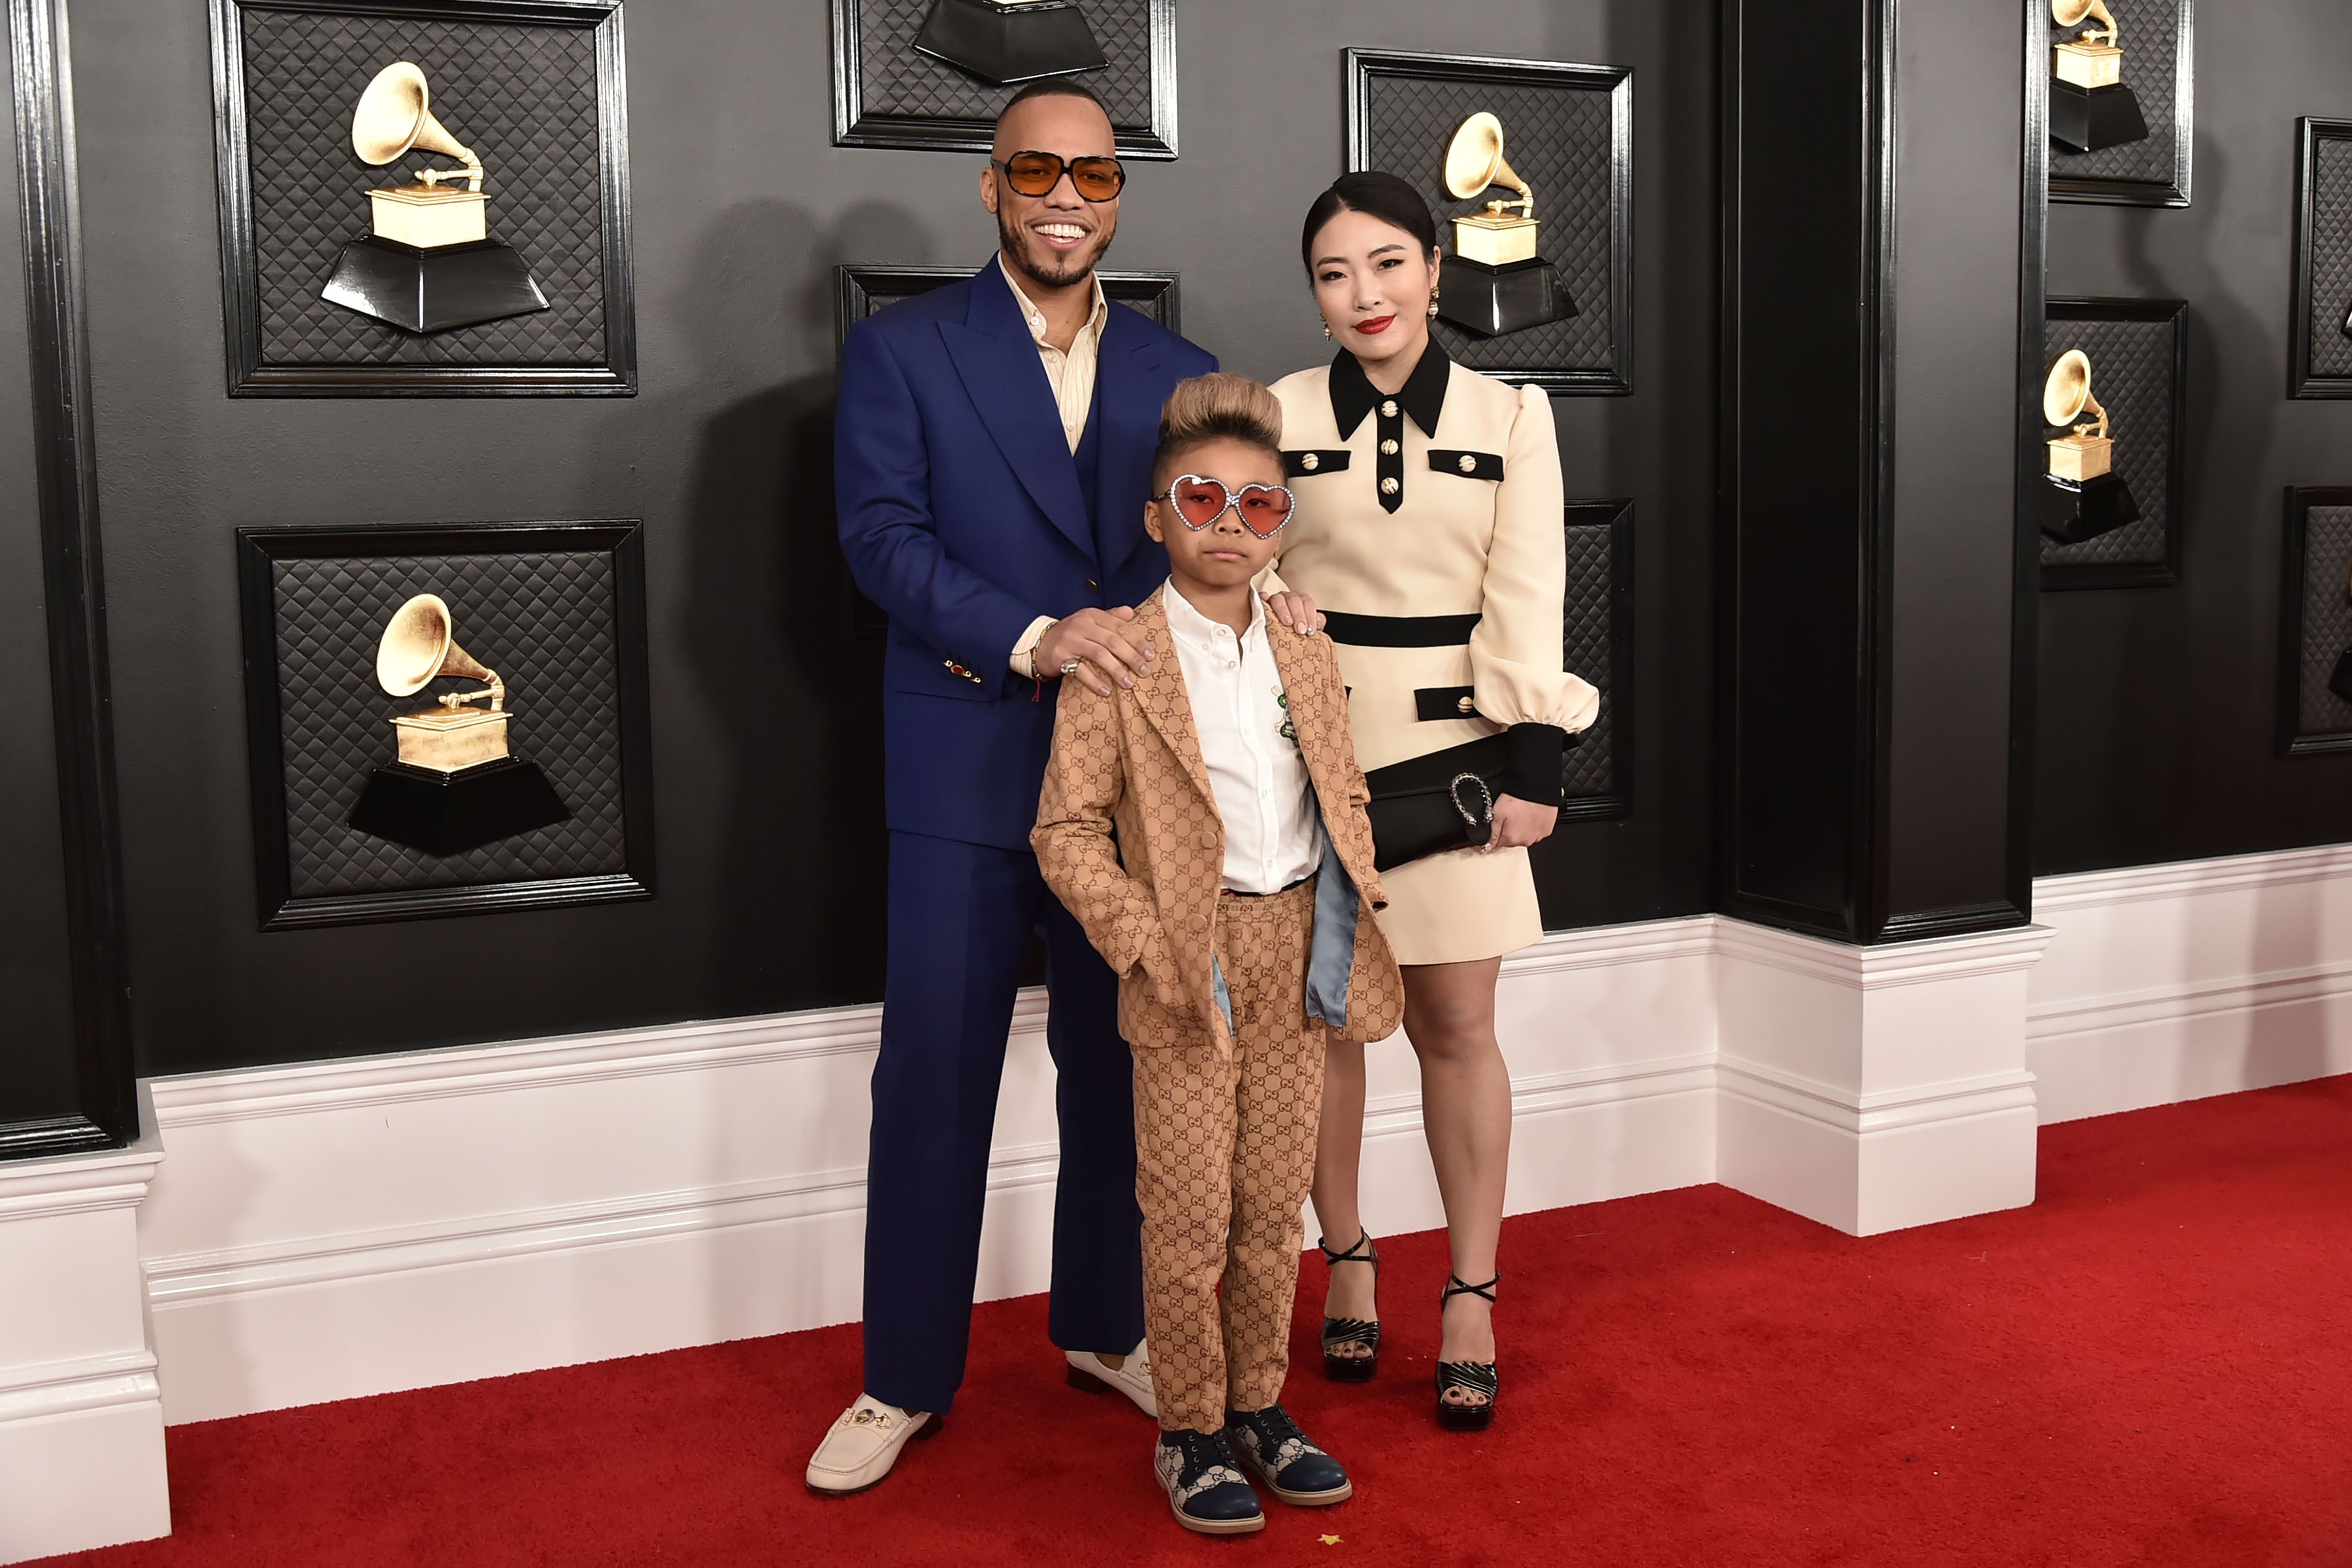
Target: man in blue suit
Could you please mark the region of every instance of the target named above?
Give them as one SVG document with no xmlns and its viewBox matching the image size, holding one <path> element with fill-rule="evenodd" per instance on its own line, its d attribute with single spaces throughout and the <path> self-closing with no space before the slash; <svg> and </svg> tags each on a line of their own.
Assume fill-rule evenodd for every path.
<svg viewBox="0 0 2352 1568">
<path fill-rule="evenodd" d="M 995 1105 L 1020 971 L 1033 930 L 1045 937 L 1060 1136 L 1049 1330 L 1082 1387 L 1114 1387 L 1152 1411 L 1143 1328 L 1129 1057 L 1116 1029 L 1116 980 L 1043 882 L 1029 843 L 1055 718 L 1056 679 L 1127 682 L 1156 652 L 1131 625 L 1132 608 L 1166 577 L 1167 557 L 1142 527 L 1160 413 L 1176 382 L 1216 368 L 1213 356 L 1133 310 L 1106 303 L 1094 269 L 1115 234 L 1122 180 L 1108 114 L 1082 86 L 1048 80 L 1022 90 L 1002 114 L 979 193 L 997 223 L 1001 252 L 974 277 L 893 306 L 852 329 L 841 357 L 835 477 L 841 540 L 856 583 L 890 619 L 885 663 L 886 803 L 889 833 L 887 973 L 879 1056 L 874 1074 L 866 1250 L 864 1395 L 831 1428 L 807 1469 L 812 1489 L 855 1492 L 884 1479 L 908 1437 L 934 1431 L 963 1376 Z"/>
</svg>

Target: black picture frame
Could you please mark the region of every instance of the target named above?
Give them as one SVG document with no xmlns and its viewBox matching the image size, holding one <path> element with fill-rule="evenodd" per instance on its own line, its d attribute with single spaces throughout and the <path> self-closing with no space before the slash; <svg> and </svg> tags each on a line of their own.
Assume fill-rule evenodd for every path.
<svg viewBox="0 0 2352 1568">
<path fill-rule="evenodd" d="M 2352 177 L 2347 177 L 2342 190 L 2329 189 L 2324 213 L 2319 167 L 2323 148 L 2331 143 L 2352 143 L 2352 120 L 2304 117 L 2297 121 L 2298 145 L 2289 346 L 2289 397 L 2300 399 L 2352 398 L 2352 339 L 2342 336 L 2352 304 L 2352 241 L 2342 244 L 2343 256 L 2322 257 L 2318 250 L 2323 231 L 2336 232 L 2352 220 Z M 2345 367 L 2317 370 L 2314 350 L 2315 331 L 2337 332 L 2347 355 Z M 2323 269 L 2335 292 L 2326 300 L 2319 298 Z"/>
<path fill-rule="evenodd" d="M 2303 696 L 2312 630 L 2306 605 L 2312 512 L 2320 508 L 2352 508 L 2352 486 L 2339 487 L 2288 487 L 2285 495 L 2276 718 L 2277 752 L 2283 758 L 2352 751 L 2352 704 L 2347 704 L 2345 723 L 2339 729 L 2305 731 L 2303 721 Z M 2323 659 L 2341 651 L 2323 647 L 2318 651 Z M 2343 572 L 2334 574 L 2340 589 Z M 2352 551 L 2347 551 L 2347 563 L 2352 563 Z"/>
<path fill-rule="evenodd" d="M 2187 301 L 2168 298 L 2061 297 L 2044 301 L 2044 346 L 2040 369 L 2045 375 L 2053 357 L 2048 347 L 2048 325 L 2060 321 L 2148 323 L 2169 327 L 2169 391 L 2163 400 L 2169 416 L 2161 494 L 2165 511 L 2162 560 L 2108 563 L 2069 561 L 2067 554 L 2087 552 L 2099 541 L 2063 547 L 2045 538 L 2040 543 L 2040 585 L 2044 591 L 2160 587 L 2177 584 L 2180 579 L 2186 487 L 2187 375 Z M 2041 383 L 2033 384 L 2029 417 L 2040 420 Z M 2046 448 L 2038 440 L 2033 447 L 2035 475 L 2043 469 Z M 2099 393 L 2095 373 L 2094 395 Z"/>
<path fill-rule="evenodd" d="M 878 111 L 868 107 L 864 66 L 868 54 L 877 47 L 866 0 L 831 0 L 832 79 L 834 102 L 833 144 L 837 146 L 967 153 L 989 151 L 992 142 L 993 109 L 986 115 L 939 115 Z M 1149 121 L 1138 123 L 1114 123 L 1116 151 L 1122 156 L 1152 161 L 1174 160 L 1178 155 L 1178 106 L 1175 0 L 1149 0 L 1146 45 L 1150 57 Z M 938 70 L 965 80 L 954 67 L 929 61 Z M 998 106 L 1017 89 L 1008 86 L 995 91 Z M 1094 72 L 1076 78 L 1084 84 Z"/>
<path fill-rule="evenodd" d="M 239 529 L 237 542 L 257 888 L 261 930 L 276 931 L 644 900 L 654 894 L 654 825 L 644 565 L 644 525 L 636 520 L 499 523 L 331 525 Z M 473 554 L 514 555 L 560 551 L 605 552 L 611 559 L 625 870 L 613 874 L 535 879 L 330 896 L 298 896 L 294 891 L 289 835 L 275 569 L 280 562 L 310 558 Z"/>
<path fill-rule="evenodd" d="M 215 142 L 228 390 L 231 396 L 308 396 L 633 395 L 637 388 L 622 0 L 211 0 Z M 263 259 L 257 247 L 242 17 L 252 11 L 586 29 L 593 33 L 595 58 L 604 336 L 602 361 L 592 364 L 344 363 L 277 363 L 265 359 L 260 288 Z"/>
<path fill-rule="evenodd" d="M 1370 100 L 1373 84 L 1383 79 L 1538 88 L 1606 95 L 1609 103 L 1608 292 L 1609 353 L 1602 364 L 1516 367 L 1483 363 L 1477 342 L 1449 350 L 1459 362 L 1515 384 L 1536 384 L 1555 395 L 1628 395 L 1633 391 L 1633 116 L 1632 68 L 1625 67 L 1349 47 L 1344 50 L 1346 163 L 1349 172 L 1370 168 L 1373 133 Z M 1431 167 L 1434 168 L 1444 149 L 1430 148 Z M 1441 232 L 1453 208 L 1440 207 Z M 1579 299 L 1581 310 L 1596 308 L 1591 300 Z M 1486 342 L 1506 343 L 1507 335 Z"/>
<path fill-rule="evenodd" d="M 888 305 L 976 275 L 973 268 L 842 264 L 835 268 L 835 312 L 836 356 L 853 325 Z M 1175 272 L 1100 269 L 1097 273 L 1107 300 L 1132 306 L 1170 332 L 1181 332 L 1181 277 Z"/>
<path fill-rule="evenodd" d="M 2149 119 L 2150 137 L 2170 137 L 2171 168 L 2164 178 L 2150 180 L 2094 176 L 2067 172 L 2067 160 L 2075 155 L 2051 149 L 2048 199 L 2058 202 L 2177 208 L 2189 206 L 2193 164 L 2194 0 L 2109 0 L 2112 6 L 2128 5 L 2133 13 L 2160 5 L 2170 9 L 2176 39 L 2172 89 L 2172 113 L 2168 119 Z M 2045 89 L 2033 109 L 2031 129 L 2045 146 L 2049 144 L 2048 94 Z M 2041 28 L 2053 44 L 2057 34 L 2047 5 L 2040 8 Z M 2041 51 L 2042 73 L 2049 74 L 2051 56 L 2047 45 Z M 2126 32 L 2122 38 L 2127 59 L 2133 34 Z M 2147 25 L 2135 17 L 2137 27 Z M 2126 82 L 2132 82 L 2126 66 Z"/>
<path fill-rule="evenodd" d="M 1633 811 L 1632 768 L 1636 705 L 1634 678 L 1635 606 L 1635 502 L 1629 498 L 1569 500 L 1564 508 L 1564 528 L 1601 526 L 1609 530 L 1608 631 L 1608 668 L 1603 686 L 1602 711 L 1593 729 L 1603 731 L 1610 751 L 1609 784 L 1605 793 L 1565 795 L 1560 810 L 1562 822 L 1622 818 Z M 1570 673 L 1590 676 L 1571 667 Z"/>
</svg>

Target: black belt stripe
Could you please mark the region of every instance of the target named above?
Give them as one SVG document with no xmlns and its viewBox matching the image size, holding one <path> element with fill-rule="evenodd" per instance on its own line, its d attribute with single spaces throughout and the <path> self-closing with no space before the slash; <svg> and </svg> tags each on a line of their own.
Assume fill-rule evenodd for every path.
<svg viewBox="0 0 2352 1568">
<path fill-rule="evenodd" d="M 1326 612 L 1326 631 L 1334 641 L 1353 646 L 1414 647 L 1458 646 L 1466 644 L 1483 617 L 1478 614 L 1420 616 L 1386 616 Z"/>
</svg>

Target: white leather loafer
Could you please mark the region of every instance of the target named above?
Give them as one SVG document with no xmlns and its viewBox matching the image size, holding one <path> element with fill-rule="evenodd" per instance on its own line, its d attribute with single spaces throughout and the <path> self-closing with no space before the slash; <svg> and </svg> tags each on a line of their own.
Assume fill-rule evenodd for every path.
<svg viewBox="0 0 2352 1568">
<path fill-rule="evenodd" d="M 908 1412 L 862 1394 L 832 1426 L 809 1462 L 805 1479 L 810 1491 L 841 1497 L 866 1490 L 887 1477 L 906 1443 L 912 1438 L 928 1438 L 938 1431 L 939 1418 L 928 1412 Z"/>
<path fill-rule="evenodd" d="M 1095 1352 L 1066 1352 L 1069 1385 L 1090 1393 L 1117 1392 L 1124 1394 L 1147 1415 L 1157 1419 L 1157 1405 L 1151 1380 L 1147 1342 L 1140 1342 L 1126 1356 L 1122 1366 L 1114 1370 Z"/>
</svg>

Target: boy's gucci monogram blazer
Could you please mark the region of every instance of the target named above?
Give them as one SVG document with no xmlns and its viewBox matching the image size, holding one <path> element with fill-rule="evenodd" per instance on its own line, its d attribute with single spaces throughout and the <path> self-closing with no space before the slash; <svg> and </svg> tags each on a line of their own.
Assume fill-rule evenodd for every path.
<svg viewBox="0 0 2352 1568">
<path fill-rule="evenodd" d="M 1162 604 L 1165 586 L 1139 607 L 1135 621 L 1160 653 L 1134 687 L 1099 697 L 1076 679 L 1065 679 L 1033 842 L 1045 879 L 1118 976 L 1121 1034 L 1137 1048 L 1220 1041 L 1230 1030 L 1214 948 L 1225 840 Z M 1383 1039 L 1402 1022 L 1402 981 L 1385 936 L 1370 912 L 1387 901 L 1376 874 L 1364 777 L 1355 761 L 1338 659 L 1328 637 L 1269 626 L 1268 637 L 1324 826 L 1327 848 L 1317 879 L 1315 928 L 1303 1008 L 1345 1040 Z"/>
</svg>

